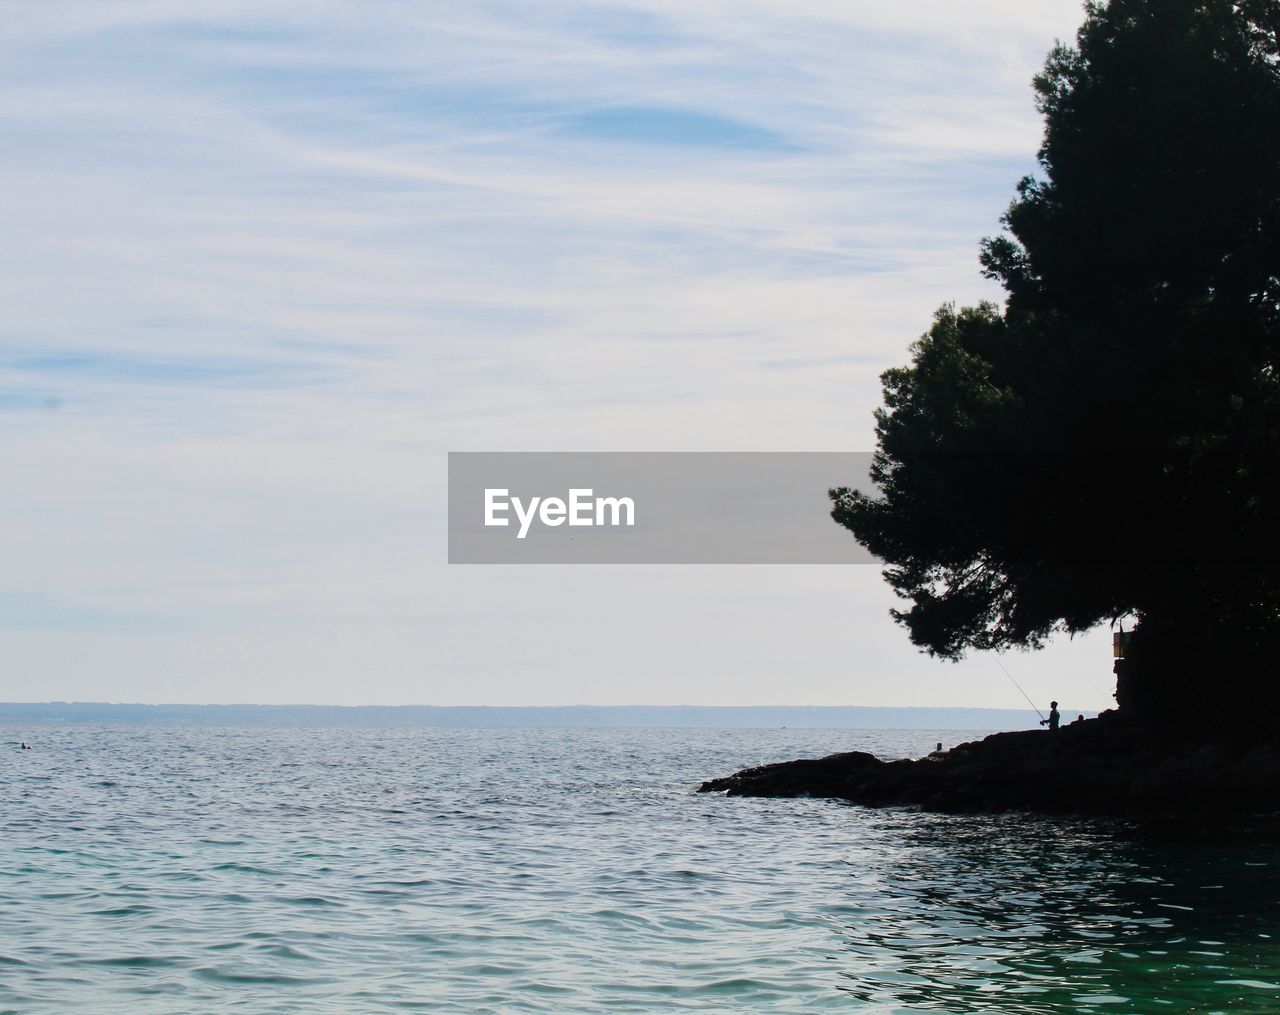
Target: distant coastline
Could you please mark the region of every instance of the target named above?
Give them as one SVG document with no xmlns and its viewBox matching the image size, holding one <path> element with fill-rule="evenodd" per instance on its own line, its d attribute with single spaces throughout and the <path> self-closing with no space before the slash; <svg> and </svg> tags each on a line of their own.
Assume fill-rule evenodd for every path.
<svg viewBox="0 0 1280 1015">
<path fill-rule="evenodd" d="M 34 703 L 0 703 L 0 723 L 56 722 L 67 723 L 177 724 L 243 726 L 421 726 L 489 728 L 518 727 L 656 727 L 919 729 L 1000 731 L 1036 728 L 1039 716 L 1029 709 L 930 707 L 812 706 L 432 706 L 421 705 L 371 706 L 212 704 L 147 704 L 55 701 Z"/>
</svg>

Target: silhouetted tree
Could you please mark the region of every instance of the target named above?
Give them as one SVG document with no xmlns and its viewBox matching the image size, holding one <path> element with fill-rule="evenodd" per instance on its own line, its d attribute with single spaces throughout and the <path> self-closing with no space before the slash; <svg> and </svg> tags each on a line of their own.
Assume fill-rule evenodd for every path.
<svg viewBox="0 0 1280 1015">
<path fill-rule="evenodd" d="M 1280 376 L 1280 1 L 1114 0 L 1088 6 L 1075 48 L 1056 47 L 1034 84 L 1045 125 L 1040 178 L 1024 178 L 1003 220 L 1007 232 L 982 244 L 982 266 L 1008 292 L 1004 307 L 942 308 L 912 351 L 912 364 L 883 374 L 884 406 L 877 413 L 876 496 L 835 489 L 833 517 L 887 563 L 886 579 L 911 606 L 895 613 L 919 647 L 953 659 L 969 648 L 1036 647 L 1053 630 L 1076 632 L 1131 614 L 1141 621 L 1124 709 L 1165 718 L 1210 695 L 1233 715 L 1280 702 L 1280 572 L 1276 567 L 1280 542 Z"/>
</svg>

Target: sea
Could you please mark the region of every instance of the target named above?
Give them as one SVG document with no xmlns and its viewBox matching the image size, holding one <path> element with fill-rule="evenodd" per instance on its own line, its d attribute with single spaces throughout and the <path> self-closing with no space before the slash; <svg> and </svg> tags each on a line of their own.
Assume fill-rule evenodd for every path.
<svg viewBox="0 0 1280 1015">
<path fill-rule="evenodd" d="M 849 749 L 907 758 L 978 736 L 971 731 L 913 730 L 145 726 L 53 724 L 0 727 L 0 1012 L 492 1012 L 496 1013 L 827 1012 L 1280 1012 L 1280 847 L 1211 828 L 1161 830 L 1132 823 L 1017 816 L 949 816 L 812 799 L 741 799 L 694 792 L 701 781 L 752 765 Z"/>
</svg>

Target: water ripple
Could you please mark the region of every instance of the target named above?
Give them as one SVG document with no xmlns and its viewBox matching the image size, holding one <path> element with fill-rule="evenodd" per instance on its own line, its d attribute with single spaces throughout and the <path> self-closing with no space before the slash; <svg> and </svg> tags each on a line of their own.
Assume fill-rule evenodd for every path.
<svg viewBox="0 0 1280 1015">
<path fill-rule="evenodd" d="M 725 799 L 691 794 L 701 778 L 768 761 L 858 748 L 894 757 L 922 753 L 957 734 L 763 730 L 620 730 L 262 729 L 51 726 L 7 732 L 38 747 L 8 758 L 0 787 L 0 1011 L 495 1012 L 1011 1012 L 1280 1011 L 1280 852 L 1266 847 L 1188 845 L 1135 837 L 1127 827 L 1021 818 L 966 818 L 855 808 L 819 801 Z"/>
</svg>

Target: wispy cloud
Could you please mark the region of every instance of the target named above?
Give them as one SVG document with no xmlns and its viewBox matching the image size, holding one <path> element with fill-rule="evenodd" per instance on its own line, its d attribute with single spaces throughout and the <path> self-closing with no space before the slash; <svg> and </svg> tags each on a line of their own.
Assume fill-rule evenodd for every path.
<svg viewBox="0 0 1280 1015">
<path fill-rule="evenodd" d="M 116 635 L 86 621 L 78 638 L 53 644 L 47 623 L 10 618 L 6 655 L 40 683 L 10 682 L 4 697 L 71 696 L 100 679 L 95 696 L 409 701 L 717 700 L 732 690 L 765 701 L 776 651 L 740 637 L 744 625 L 814 642 L 799 698 L 817 701 L 971 700 L 901 645 L 872 574 L 782 578 L 796 604 L 779 604 L 777 571 L 688 576 L 521 576 L 500 583 L 442 565 L 442 459 L 446 448 L 841 449 L 868 447 L 879 370 L 900 360 L 938 302 L 994 295 L 976 273 L 975 241 L 991 231 L 1040 141 L 1027 83 L 1055 38 L 1069 36 L 1080 16 L 1076 1 L 912 4 L 552 0 L 538 5 L 264 0 L 177 5 L 153 0 L 47 0 L 0 24 L 6 239 L 0 258 L 0 420 L 10 493 L 0 503 L 0 546 L 7 560 L 2 593 L 69 605 L 66 619 L 155 612 L 193 624 Z M 613 648 L 642 617 L 649 634 L 684 650 L 701 683 L 662 683 L 647 656 L 619 662 Z M 848 656 L 848 624 L 878 646 L 862 684 L 819 663 Z M 583 604 L 613 595 L 632 612 L 581 627 Z M 887 674 L 910 671 L 920 686 L 892 685 Z"/>
</svg>

